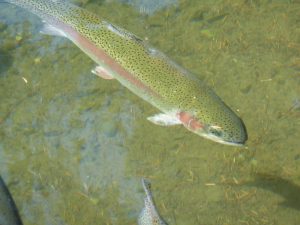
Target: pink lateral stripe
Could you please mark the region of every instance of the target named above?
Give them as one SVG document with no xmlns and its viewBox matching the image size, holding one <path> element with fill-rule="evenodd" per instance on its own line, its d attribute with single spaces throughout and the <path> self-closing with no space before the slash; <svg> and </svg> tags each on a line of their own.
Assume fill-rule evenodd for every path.
<svg viewBox="0 0 300 225">
<path fill-rule="evenodd" d="M 96 57 L 100 61 L 102 61 L 118 74 L 127 80 L 131 83 L 135 85 L 139 88 L 145 90 L 149 93 L 157 97 L 161 97 L 149 87 L 144 84 L 130 73 L 127 71 L 118 63 L 103 50 L 98 47 L 91 41 L 82 35 L 78 32 L 72 27 L 56 19 L 53 19 L 55 24 L 54 26 L 55 26 L 64 31 L 74 43 L 75 43 L 81 48 L 88 51 L 88 52 Z"/>
</svg>

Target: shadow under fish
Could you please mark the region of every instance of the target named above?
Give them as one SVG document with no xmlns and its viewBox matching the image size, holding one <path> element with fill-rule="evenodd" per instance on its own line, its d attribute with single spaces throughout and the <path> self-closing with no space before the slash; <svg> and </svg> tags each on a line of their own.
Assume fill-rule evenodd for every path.
<svg viewBox="0 0 300 225">
<path fill-rule="evenodd" d="M 0 175 L 0 224 L 3 225 L 20 225 L 24 224 L 22 223 L 17 209 L 13 199 L 7 187 L 1 177 Z"/>
<path fill-rule="evenodd" d="M 299 186 L 292 182 L 276 175 L 264 173 L 259 173 L 255 175 L 255 180 L 252 182 L 247 184 L 247 185 L 252 186 L 254 186 L 268 190 L 280 195 L 285 199 L 284 201 L 280 203 L 281 206 L 293 208 L 297 210 L 300 210 L 300 186 Z"/>
</svg>

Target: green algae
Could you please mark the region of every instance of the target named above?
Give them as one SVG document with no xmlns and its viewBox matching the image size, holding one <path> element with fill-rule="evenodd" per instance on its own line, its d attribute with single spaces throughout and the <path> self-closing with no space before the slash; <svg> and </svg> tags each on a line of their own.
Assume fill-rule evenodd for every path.
<svg viewBox="0 0 300 225">
<path fill-rule="evenodd" d="M 5 176 L 25 224 L 135 224 L 137 216 L 142 207 L 143 194 L 140 184 L 140 177 L 150 178 L 158 209 L 165 220 L 170 224 L 298 224 L 299 203 L 281 204 L 283 200 L 290 201 L 290 196 L 283 193 L 296 193 L 299 189 L 299 110 L 294 109 L 292 104 L 299 99 L 299 30 L 297 26 L 297 4 L 293 2 L 245 1 L 217 1 L 213 2 L 179 1 L 178 6 L 173 6 L 146 17 L 128 5 L 113 2 L 107 3 L 95 1 L 77 1 L 83 6 L 112 22 L 137 34 L 204 79 L 230 106 L 234 106 L 245 122 L 249 133 L 249 140 L 246 148 L 234 148 L 213 143 L 190 133 L 181 127 L 161 127 L 150 124 L 145 118 L 158 112 L 114 81 L 102 80 L 90 73 L 95 64 L 71 44 L 61 38 L 41 36 L 38 32 L 39 23 L 26 22 L 13 17 L 15 10 L 11 7 L 1 7 L 1 39 L 0 84 L 0 172 Z M 4 14 L 3 8 L 9 8 Z M 7 23 L 9 19 L 16 22 Z"/>
</svg>

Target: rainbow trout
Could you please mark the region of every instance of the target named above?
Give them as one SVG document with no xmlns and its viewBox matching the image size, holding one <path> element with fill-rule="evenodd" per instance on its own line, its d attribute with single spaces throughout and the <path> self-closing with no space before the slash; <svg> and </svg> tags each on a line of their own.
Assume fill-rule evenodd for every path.
<svg viewBox="0 0 300 225">
<path fill-rule="evenodd" d="M 144 179 L 142 179 L 142 184 L 146 195 L 144 199 L 144 207 L 141 212 L 138 218 L 138 225 L 167 225 L 159 215 L 155 207 L 150 189 L 150 182 Z"/>
<path fill-rule="evenodd" d="M 40 17 L 45 24 L 42 33 L 62 36 L 68 38 L 85 53 L 97 63 L 96 67 L 92 72 L 106 79 L 116 79 L 123 85 L 140 97 L 159 109 L 161 113 L 155 115 L 147 118 L 153 123 L 166 126 L 181 124 L 189 130 L 199 135 L 220 143 L 232 145 L 243 145 L 247 139 L 247 133 L 243 122 L 210 88 L 189 71 L 181 67 L 171 60 L 161 52 L 145 43 L 142 39 L 127 31 L 100 18 L 94 14 L 81 8 L 61 0 L 5 0 L 8 2 L 19 6 L 30 11 Z"/>
</svg>

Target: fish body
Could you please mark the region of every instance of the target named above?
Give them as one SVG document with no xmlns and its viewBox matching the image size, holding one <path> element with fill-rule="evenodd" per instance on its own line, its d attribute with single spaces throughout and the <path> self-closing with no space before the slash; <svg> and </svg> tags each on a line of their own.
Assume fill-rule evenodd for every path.
<svg viewBox="0 0 300 225">
<path fill-rule="evenodd" d="M 189 130 L 199 135 L 220 143 L 232 145 L 243 145 L 247 139 L 247 133 L 243 122 L 210 88 L 189 71 L 181 67 L 171 60 L 161 52 L 145 43 L 142 39 L 127 31 L 102 19 L 86 10 L 60 0 L 7 0 L 7 2 L 17 5 L 30 11 L 40 17 L 47 24 L 41 32 L 63 36 L 69 39 L 98 64 L 93 72 L 107 79 L 116 79 L 123 85 L 140 97 L 159 109 L 162 113 L 153 116 L 148 118 L 152 123 L 163 125 L 171 125 L 182 124 Z"/>
<path fill-rule="evenodd" d="M 147 180 L 143 179 L 142 180 L 142 184 L 146 195 L 144 199 L 144 207 L 141 212 L 138 218 L 138 225 L 167 225 L 158 213 L 158 212 L 155 207 L 150 189 L 150 184 Z"/>
<path fill-rule="evenodd" d="M 9 192 L 9 191 L 1 177 L 0 175 L 0 225 L 22 225 L 22 223 L 15 204 L 11 195 Z"/>
</svg>

